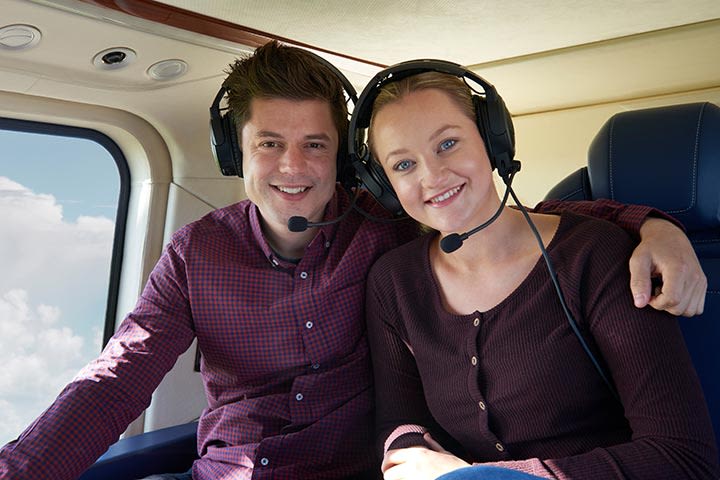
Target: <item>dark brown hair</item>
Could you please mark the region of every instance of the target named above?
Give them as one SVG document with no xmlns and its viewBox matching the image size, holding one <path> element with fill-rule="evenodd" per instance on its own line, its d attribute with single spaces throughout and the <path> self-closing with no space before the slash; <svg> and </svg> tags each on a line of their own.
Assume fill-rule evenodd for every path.
<svg viewBox="0 0 720 480">
<path fill-rule="evenodd" d="M 276 98 L 296 100 L 324 100 L 329 104 L 333 121 L 338 131 L 339 145 L 343 146 L 346 142 L 348 125 L 348 112 L 343 84 L 334 71 L 307 51 L 294 47 L 282 45 L 275 41 L 271 41 L 256 50 L 252 55 L 235 61 L 230 67 L 224 85 L 228 92 L 228 105 L 239 133 L 251 115 L 251 101 L 256 98 L 269 99 Z"/>
</svg>

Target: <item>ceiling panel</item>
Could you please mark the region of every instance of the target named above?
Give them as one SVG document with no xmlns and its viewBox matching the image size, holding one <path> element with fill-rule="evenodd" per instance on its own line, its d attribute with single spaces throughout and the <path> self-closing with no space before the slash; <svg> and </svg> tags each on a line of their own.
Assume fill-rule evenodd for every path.
<svg viewBox="0 0 720 480">
<path fill-rule="evenodd" d="M 471 0 L 361 0 L 357 1 L 335 0 L 159 0 L 163 3 L 308 44 L 315 47 L 383 64 L 391 64 L 414 58 L 440 58 L 466 65 L 484 63 L 693 23 L 720 18 L 720 1 L 716 0 Z"/>
</svg>

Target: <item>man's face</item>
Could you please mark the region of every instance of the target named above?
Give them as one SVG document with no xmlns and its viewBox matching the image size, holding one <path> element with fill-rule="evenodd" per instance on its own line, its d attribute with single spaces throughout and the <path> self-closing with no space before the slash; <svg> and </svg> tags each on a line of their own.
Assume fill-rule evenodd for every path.
<svg viewBox="0 0 720 480">
<path fill-rule="evenodd" d="M 271 99 L 253 99 L 251 105 L 251 116 L 242 128 L 243 176 L 247 196 L 258 206 L 269 233 L 286 237 L 288 233 L 287 222 L 291 216 L 303 216 L 312 222 L 321 220 L 325 207 L 334 194 L 336 178 L 336 160 L 339 138 L 328 103 L 321 100 L 294 100 L 275 98 Z"/>
</svg>

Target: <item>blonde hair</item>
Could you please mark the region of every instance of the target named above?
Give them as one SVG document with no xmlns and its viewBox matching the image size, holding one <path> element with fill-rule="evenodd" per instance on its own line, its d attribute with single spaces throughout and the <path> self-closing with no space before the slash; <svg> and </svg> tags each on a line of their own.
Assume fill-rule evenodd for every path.
<svg viewBox="0 0 720 480">
<path fill-rule="evenodd" d="M 400 100 L 410 93 L 423 90 L 434 89 L 444 92 L 471 120 L 475 121 L 476 117 L 475 109 L 472 98 L 472 91 L 462 79 L 450 74 L 433 71 L 428 71 L 385 84 L 381 89 L 374 101 L 368 134 L 368 146 L 375 159 L 376 157 L 372 139 L 375 126 L 374 120 L 377 113 L 387 106 Z"/>
</svg>

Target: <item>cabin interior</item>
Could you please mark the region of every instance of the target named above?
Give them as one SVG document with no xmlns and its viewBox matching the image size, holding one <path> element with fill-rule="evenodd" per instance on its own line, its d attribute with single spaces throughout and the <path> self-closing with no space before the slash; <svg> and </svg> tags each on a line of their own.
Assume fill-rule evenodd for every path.
<svg viewBox="0 0 720 480">
<path fill-rule="evenodd" d="M 609 2 L 558 0 L 546 2 L 505 1 L 493 2 L 419 0 L 411 2 L 361 1 L 357 2 L 258 0 L 238 2 L 227 0 L 0 0 L 0 117 L 92 128 L 112 138 L 123 152 L 130 170 L 130 193 L 114 324 L 118 324 L 133 306 L 166 241 L 176 229 L 210 211 L 245 198 L 241 179 L 221 176 L 209 148 L 208 109 L 232 61 L 272 38 L 308 49 L 331 61 L 350 79 L 359 92 L 382 67 L 415 58 L 438 58 L 463 64 L 496 86 L 513 115 L 521 170 L 513 188 L 526 205 L 535 205 L 561 178 L 585 165 L 588 144 L 609 116 L 622 111 L 691 102 L 720 103 L 720 5 L 716 0 L 632 0 Z M 129 436 L 197 419 L 205 404 L 201 381 L 194 369 L 195 347 L 182 356 L 155 393 L 151 407 L 125 432 Z M 102 62 L 103 54 L 122 51 L 126 58 L 115 65 Z M 27 38 L 31 45 L 18 47 Z"/>
</svg>

